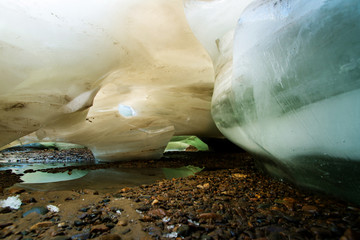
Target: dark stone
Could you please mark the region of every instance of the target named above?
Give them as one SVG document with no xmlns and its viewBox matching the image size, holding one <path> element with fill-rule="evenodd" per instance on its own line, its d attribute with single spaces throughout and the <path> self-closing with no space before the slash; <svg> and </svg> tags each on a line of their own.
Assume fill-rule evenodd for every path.
<svg viewBox="0 0 360 240">
<path fill-rule="evenodd" d="M 84 226 L 85 224 L 83 221 L 75 220 L 73 225 L 76 227 Z"/>
<path fill-rule="evenodd" d="M 103 200 L 98 203 L 106 203 L 110 202 L 110 199 L 103 199 Z"/>
<path fill-rule="evenodd" d="M 13 224 L 14 223 L 0 223 L 0 229 L 2 229 Z"/>
<path fill-rule="evenodd" d="M 10 213 L 11 212 L 11 208 L 10 207 L 6 207 L 4 208 L 0 207 L 0 214 Z"/>
<path fill-rule="evenodd" d="M 22 217 L 25 217 L 31 213 L 35 212 L 35 213 L 39 214 L 44 215 L 50 211 L 47 208 L 43 207 L 35 207 L 31 209 L 23 214 Z"/>
<path fill-rule="evenodd" d="M 144 212 L 147 211 L 149 211 L 150 207 L 145 205 L 144 205 L 140 207 L 136 209 L 136 210 Z"/>
<path fill-rule="evenodd" d="M 73 240 L 86 240 L 90 238 L 90 233 L 80 233 L 82 234 L 78 234 L 71 236 L 71 238 Z"/>
<path fill-rule="evenodd" d="M 128 228 L 121 233 L 124 235 L 130 232 L 131 230 L 132 229 Z"/>
<path fill-rule="evenodd" d="M 86 207 L 88 208 L 82 208 L 78 210 L 81 212 L 86 212 L 91 208 Z"/>
<path fill-rule="evenodd" d="M 190 232 L 190 227 L 187 225 L 181 225 L 177 230 L 178 236 L 184 237 L 189 236 L 191 231 Z"/>
</svg>

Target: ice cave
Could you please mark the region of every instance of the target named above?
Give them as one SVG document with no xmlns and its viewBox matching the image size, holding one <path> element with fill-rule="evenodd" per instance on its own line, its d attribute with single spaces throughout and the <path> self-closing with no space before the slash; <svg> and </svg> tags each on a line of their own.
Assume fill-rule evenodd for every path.
<svg viewBox="0 0 360 240">
<path fill-rule="evenodd" d="M 64 0 L 0 0 L 0 148 L 5 149 L 14 145 L 41 142 L 62 142 L 82 145 L 90 149 L 98 161 L 113 162 L 137 159 L 160 159 L 171 140 L 179 136 L 194 136 L 218 139 L 226 138 L 252 155 L 258 168 L 282 181 L 288 181 L 298 186 L 339 197 L 360 205 L 360 123 L 360 2 L 356 0 L 183 0 L 80 0 L 76 1 Z M 176 143 L 185 150 L 190 144 Z"/>
</svg>

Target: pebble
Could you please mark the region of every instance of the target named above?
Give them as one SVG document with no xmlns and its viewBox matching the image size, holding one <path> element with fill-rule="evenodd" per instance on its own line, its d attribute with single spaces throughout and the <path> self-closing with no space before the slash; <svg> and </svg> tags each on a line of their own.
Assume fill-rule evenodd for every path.
<svg viewBox="0 0 360 240">
<path fill-rule="evenodd" d="M 13 223 L 9 222 L 7 223 L 0 223 L 0 229 L 2 229 L 11 225 L 13 225 Z"/>
<path fill-rule="evenodd" d="M 47 221 L 43 222 L 39 222 L 30 227 L 30 231 L 32 231 L 37 230 L 41 228 L 46 228 L 50 227 L 54 225 L 54 223 L 50 221 Z"/>
<path fill-rule="evenodd" d="M 178 230 L 176 231 L 178 236 L 182 237 L 186 237 L 190 235 L 191 231 L 190 232 L 190 227 L 187 225 L 182 225 L 176 229 Z"/>
<path fill-rule="evenodd" d="M 99 240 L 121 240 L 121 237 L 119 235 L 115 234 L 109 234 L 107 235 L 101 235 L 103 236 L 99 237 Z"/>
<path fill-rule="evenodd" d="M 122 226 L 127 226 L 128 225 L 128 221 L 126 220 L 119 220 L 117 224 L 117 225 Z"/>
<path fill-rule="evenodd" d="M 128 233 L 132 231 L 130 230 L 132 229 L 128 228 L 120 233 L 122 233 L 124 235 Z"/>
<path fill-rule="evenodd" d="M 150 217 L 155 218 L 162 218 L 166 216 L 166 212 L 165 210 L 161 208 L 156 208 L 158 209 L 153 209 L 148 211 L 147 213 Z"/>
<path fill-rule="evenodd" d="M 62 222 L 58 223 L 57 227 L 58 225 L 58 228 L 64 228 L 68 227 L 67 223 L 65 222 Z"/>
<path fill-rule="evenodd" d="M 199 214 L 198 218 L 201 219 L 222 219 L 222 216 L 218 214 L 214 213 L 203 213 Z"/>
<path fill-rule="evenodd" d="M 91 233 L 98 232 L 105 232 L 109 230 L 109 228 L 104 224 L 100 224 L 98 225 L 92 226 L 90 231 Z"/>
<path fill-rule="evenodd" d="M 6 208 L 0 207 L 0 214 L 10 213 L 12 211 L 10 207 L 4 207 Z"/>
<path fill-rule="evenodd" d="M 305 205 L 302 207 L 302 211 L 312 213 L 317 213 L 318 209 L 316 206 L 309 205 Z"/>
<path fill-rule="evenodd" d="M 84 233 L 76 234 L 70 237 L 72 240 L 86 240 L 90 238 L 90 234 L 91 233 L 88 232 Z"/>
<path fill-rule="evenodd" d="M 75 220 L 73 224 L 75 227 L 78 227 L 86 225 L 86 223 L 82 221 L 76 220 Z"/>
</svg>

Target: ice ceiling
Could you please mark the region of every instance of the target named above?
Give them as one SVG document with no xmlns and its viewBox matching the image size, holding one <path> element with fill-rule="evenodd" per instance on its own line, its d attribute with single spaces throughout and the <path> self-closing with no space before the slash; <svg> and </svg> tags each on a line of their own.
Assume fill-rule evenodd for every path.
<svg viewBox="0 0 360 240">
<path fill-rule="evenodd" d="M 224 136 L 261 159 L 259 165 L 273 174 L 302 185 L 343 195 L 347 198 L 360 202 L 360 180 L 357 174 L 359 169 L 360 108 L 360 2 L 356 0 L 343 1 L 337 0 L 201 0 L 85 0 L 72 1 L 68 0 L 1 0 L 0 5 L 0 145 L 3 146 L 21 138 L 21 142 L 54 141 L 77 143 L 89 147 L 98 159 L 112 161 L 135 158 L 153 158 L 160 157 L 172 135 L 192 135 L 212 137 Z"/>
</svg>

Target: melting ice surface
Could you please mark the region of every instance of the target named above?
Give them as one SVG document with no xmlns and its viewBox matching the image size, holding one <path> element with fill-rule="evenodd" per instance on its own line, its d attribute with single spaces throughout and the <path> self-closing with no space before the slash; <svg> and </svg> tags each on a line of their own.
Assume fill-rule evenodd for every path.
<svg viewBox="0 0 360 240">
<path fill-rule="evenodd" d="M 259 164 L 274 175 L 291 180 L 299 185 L 306 186 L 330 193 L 360 203 L 360 179 L 358 173 L 360 169 L 360 126 L 358 122 L 360 118 L 360 17 L 360 2 L 356 0 L 345 1 L 335 0 L 317 0 L 313 1 L 295 0 L 290 1 L 263 0 L 252 2 L 243 12 L 239 6 L 237 27 L 217 36 L 218 57 L 213 58 L 217 78 L 212 103 L 212 114 L 216 124 L 223 134 L 235 143 L 259 157 Z M 187 13 L 191 26 L 196 19 Z M 224 11 L 225 5 L 219 5 L 218 13 Z"/>
</svg>

